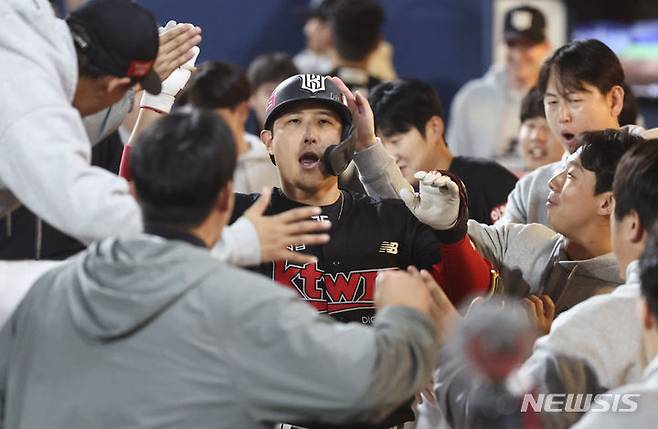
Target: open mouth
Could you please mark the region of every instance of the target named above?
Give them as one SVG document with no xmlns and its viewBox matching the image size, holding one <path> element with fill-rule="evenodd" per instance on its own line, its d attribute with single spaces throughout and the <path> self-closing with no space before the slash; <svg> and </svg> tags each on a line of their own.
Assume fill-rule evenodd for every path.
<svg viewBox="0 0 658 429">
<path fill-rule="evenodd" d="M 303 169 L 312 169 L 319 165 L 320 157 L 314 153 L 310 152 L 304 152 L 299 158 L 299 162 Z"/>
<path fill-rule="evenodd" d="M 562 132 L 561 135 L 566 144 L 572 148 L 575 148 L 578 144 L 576 140 L 576 136 L 574 133 L 568 132 Z"/>
</svg>

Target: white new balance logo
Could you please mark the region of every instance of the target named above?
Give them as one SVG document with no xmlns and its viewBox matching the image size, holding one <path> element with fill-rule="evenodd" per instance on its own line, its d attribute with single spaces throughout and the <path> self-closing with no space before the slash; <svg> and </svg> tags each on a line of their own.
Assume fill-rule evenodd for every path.
<svg viewBox="0 0 658 429">
<path fill-rule="evenodd" d="M 398 252 L 399 243 L 395 242 L 383 241 L 378 252 L 381 253 L 397 254 Z"/>
</svg>

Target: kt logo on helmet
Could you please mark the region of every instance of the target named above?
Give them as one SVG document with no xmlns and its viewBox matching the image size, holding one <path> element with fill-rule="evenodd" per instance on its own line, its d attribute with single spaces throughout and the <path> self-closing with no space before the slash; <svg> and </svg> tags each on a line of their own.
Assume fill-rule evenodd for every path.
<svg viewBox="0 0 658 429">
<path fill-rule="evenodd" d="M 320 91 L 325 91 L 325 84 L 326 76 L 311 74 L 300 75 L 302 83 L 301 84 L 301 88 L 309 91 L 313 93 Z"/>
<path fill-rule="evenodd" d="M 319 311 L 331 313 L 336 313 L 353 310 L 374 308 L 374 295 L 377 273 L 382 269 L 358 271 L 353 271 L 346 273 L 326 273 L 318 268 L 316 264 L 307 264 L 303 266 L 298 266 L 282 261 L 274 262 L 273 279 L 279 283 L 297 290 L 304 300 L 309 302 Z"/>
</svg>

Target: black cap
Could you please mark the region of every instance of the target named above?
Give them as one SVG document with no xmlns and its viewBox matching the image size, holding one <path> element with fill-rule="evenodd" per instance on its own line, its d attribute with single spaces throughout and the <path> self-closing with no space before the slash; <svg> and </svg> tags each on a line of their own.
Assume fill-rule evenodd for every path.
<svg viewBox="0 0 658 429">
<path fill-rule="evenodd" d="M 505 14 L 504 25 L 504 36 L 505 42 L 509 42 L 517 40 L 525 40 L 534 43 L 540 43 L 546 39 L 545 32 L 546 22 L 544 14 L 539 10 L 530 6 L 523 6 L 509 9 Z"/>
<path fill-rule="evenodd" d="M 302 102 L 315 101 L 323 104 L 337 113 L 341 119 L 343 126 L 343 132 L 346 132 L 352 122 L 352 116 L 341 91 L 332 81 L 325 76 L 313 74 L 299 74 L 290 77 L 279 84 L 274 90 L 268 100 L 265 113 L 264 125 L 264 129 L 268 130 L 272 130 L 273 124 L 276 118 L 289 106 Z"/>
<path fill-rule="evenodd" d="M 67 19 L 75 44 L 96 68 L 109 75 L 120 77 L 129 77 L 140 83 L 145 90 L 152 94 L 159 94 L 161 90 L 161 80 L 153 68 L 159 46 L 159 38 L 157 25 L 154 17 L 148 10 L 130 0 L 91 0 L 71 13 Z"/>
<path fill-rule="evenodd" d="M 314 18 L 318 18 L 324 21 L 328 21 L 332 14 L 332 7 L 336 0 L 310 0 L 308 7 L 302 9 L 302 13 L 306 19 Z"/>
</svg>

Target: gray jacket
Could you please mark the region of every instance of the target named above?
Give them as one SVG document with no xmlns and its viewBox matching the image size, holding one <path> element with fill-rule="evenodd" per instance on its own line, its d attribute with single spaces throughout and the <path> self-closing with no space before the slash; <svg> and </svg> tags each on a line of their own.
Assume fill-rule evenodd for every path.
<svg viewBox="0 0 658 429">
<path fill-rule="evenodd" d="M 0 333 L 0 428 L 129 428 L 198 427 L 249 428 L 262 427 L 266 422 L 289 421 L 346 422 L 381 418 L 419 390 L 430 376 L 435 360 L 435 330 L 429 318 L 410 308 L 390 307 L 379 313 L 373 327 L 334 322 L 299 300 L 297 294 L 262 277 L 218 262 L 206 249 L 178 240 L 167 240 L 146 234 L 127 239 L 111 239 L 95 244 L 75 258 L 41 276 Z"/>
<path fill-rule="evenodd" d="M 470 220 L 468 224 L 468 234 L 480 253 L 491 262 L 500 274 L 505 293 L 521 297 L 531 294 L 548 294 L 555 301 L 557 314 L 594 295 L 611 292 L 615 287 L 623 283 L 618 273 L 618 266 L 614 254 L 610 253 L 583 261 L 569 261 L 564 249 L 565 240 L 563 236 L 540 224 L 532 224 L 528 225 L 512 224 L 489 226 Z"/>
<path fill-rule="evenodd" d="M 538 223 L 550 227 L 546 203 L 548 195 L 550 191 L 548 184 L 551 178 L 559 171 L 563 164 L 561 160 L 554 163 L 548 164 L 540 167 L 520 178 L 515 187 L 509 195 L 503 216 L 495 224 L 517 223 L 522 224 Z"/>
</svg>

